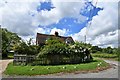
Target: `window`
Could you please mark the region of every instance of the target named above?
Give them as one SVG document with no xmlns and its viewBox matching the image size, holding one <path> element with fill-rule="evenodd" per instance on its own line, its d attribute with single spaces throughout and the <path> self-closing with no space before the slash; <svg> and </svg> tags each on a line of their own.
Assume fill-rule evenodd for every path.
<svg viewBox="0 0 120 80">
<path fill-rule="evenodd" d="M 72 43 L 71 42 L 67 37 L 66 42 L 68 44 Z"/>
</svg>

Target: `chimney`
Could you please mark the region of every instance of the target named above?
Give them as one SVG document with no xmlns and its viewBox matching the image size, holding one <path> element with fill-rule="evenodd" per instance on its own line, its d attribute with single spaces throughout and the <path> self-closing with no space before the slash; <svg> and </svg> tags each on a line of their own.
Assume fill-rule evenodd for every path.
<svg viewBox="0 0 120 80">
<path fill-rule="evenodd" d="M 55 36 L 59 36 L 59 34 L 56 30 L 55 32 Z"/>
</svg>

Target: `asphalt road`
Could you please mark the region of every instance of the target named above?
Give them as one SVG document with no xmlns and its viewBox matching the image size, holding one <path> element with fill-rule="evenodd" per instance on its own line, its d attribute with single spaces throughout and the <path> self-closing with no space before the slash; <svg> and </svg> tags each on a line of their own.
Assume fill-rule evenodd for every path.
<svg viewBox="0 0 120 80">
<path fill-rule="evenodd" d="M 72 73 L 58 74 L 43 75 L 41 77 L 40 75 L 36 76 L 30 76 L 32 77 L 28 76 L 3 76 L 5 77 L 14 78 L 12 77 L 17 78 L 118 78 L 118 62 L 116 61 L 105 60 L 106 62 L 112 65 L 112 68 L 102 71 L 101 71 L 97 73 L 76 73 L 78 74 Z"/>
</svg>

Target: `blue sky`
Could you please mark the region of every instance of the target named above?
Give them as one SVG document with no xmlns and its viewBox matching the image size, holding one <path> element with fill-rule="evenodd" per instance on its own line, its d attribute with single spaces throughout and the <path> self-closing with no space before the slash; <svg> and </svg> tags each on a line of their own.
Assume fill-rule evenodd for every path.
<svg viewBox="0 0 120 80">
<path fill-rule="evenodd" d="M 33 38 L 35 42 L 36 37 L 36 33 L 50 34 L 54 34 L 55 31 L 58 31 L 59 35 L 64 36 L 71 36 L 75 41 L 84 42 L 85 40 L 85 34 L 87 37 L 87 43 L 91 43 L 92 45 L 96 45 L 102 47 L 108 47 L 106 46 L 117 47 L 118 45 L 118 8 L 117 3 L 118 5 L 118 0 L 93 0 L 93 2 L 91 2 L 88 0 L 79 0 L 75 2 L 75 0 L 71 0 L 71 2 L 68 0 L 21 0 L 2 0 L 0 4 L 0 23 L 3 28 L 7 28 L 8 30 L 18 34 L 22 39 L 27 40 L 29 40 L 29 38 Z M 86 26 L 90 23 L 91 21 L 91 26 Z M 95 5 L 96 1 L 98 1 L 96 7 Z"/>
<path fill-rule="evenodd" d="M 101 10 L 103 10 L 103 8 L 100 8 L 93 5 L 92 4 L 91 2 L 86 2 L 85 4 L 87 5 L 82 9 L 83 10 L 79 12 L 80 14 L 81 15 L 86 16 L 88 19 L 83 22 L 76 22 L 78 21 L 77 18 L 67 17 L 63 17 L 65 18 L 60 19 L 58 23 L 54 23 L 50 25 L 47 25 L 47 27 L 51 28 L 51 29 L 55 27 L 59 29 L 64 29 L 62 28 L 67 29 L 69 29 L 69 32 L 64 36 L 67 36 L 74 33 L 77 33 L 82 29 L 87 26 L 88 22 L 91 21 L 94 16 L 98 15 L 98 12 Z M 38 5 L 36 10 L 39 12 L 43 11 L 41 10 L 46 10 L 50 11 L 51 9 L 55 8 L 51 2 L 40 2 L 40 5 Z M 88 12 L 88 8 L 91 7 L 91 8 Z M 39 27 L 42 27 L 40 25 L 39 23 Z"/>
</svg>

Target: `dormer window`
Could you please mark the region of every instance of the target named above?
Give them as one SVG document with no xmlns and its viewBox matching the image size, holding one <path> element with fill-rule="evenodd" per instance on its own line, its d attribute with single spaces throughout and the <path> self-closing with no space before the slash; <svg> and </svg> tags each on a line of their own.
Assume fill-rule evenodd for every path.
<svg viewBox="0 0 120 80">
<path fill-rule="evenodd" d="M 66 42 L 66 44 L 70 44 L 71 43 L 69 39 L 67 37 Z"/>
</svg>

